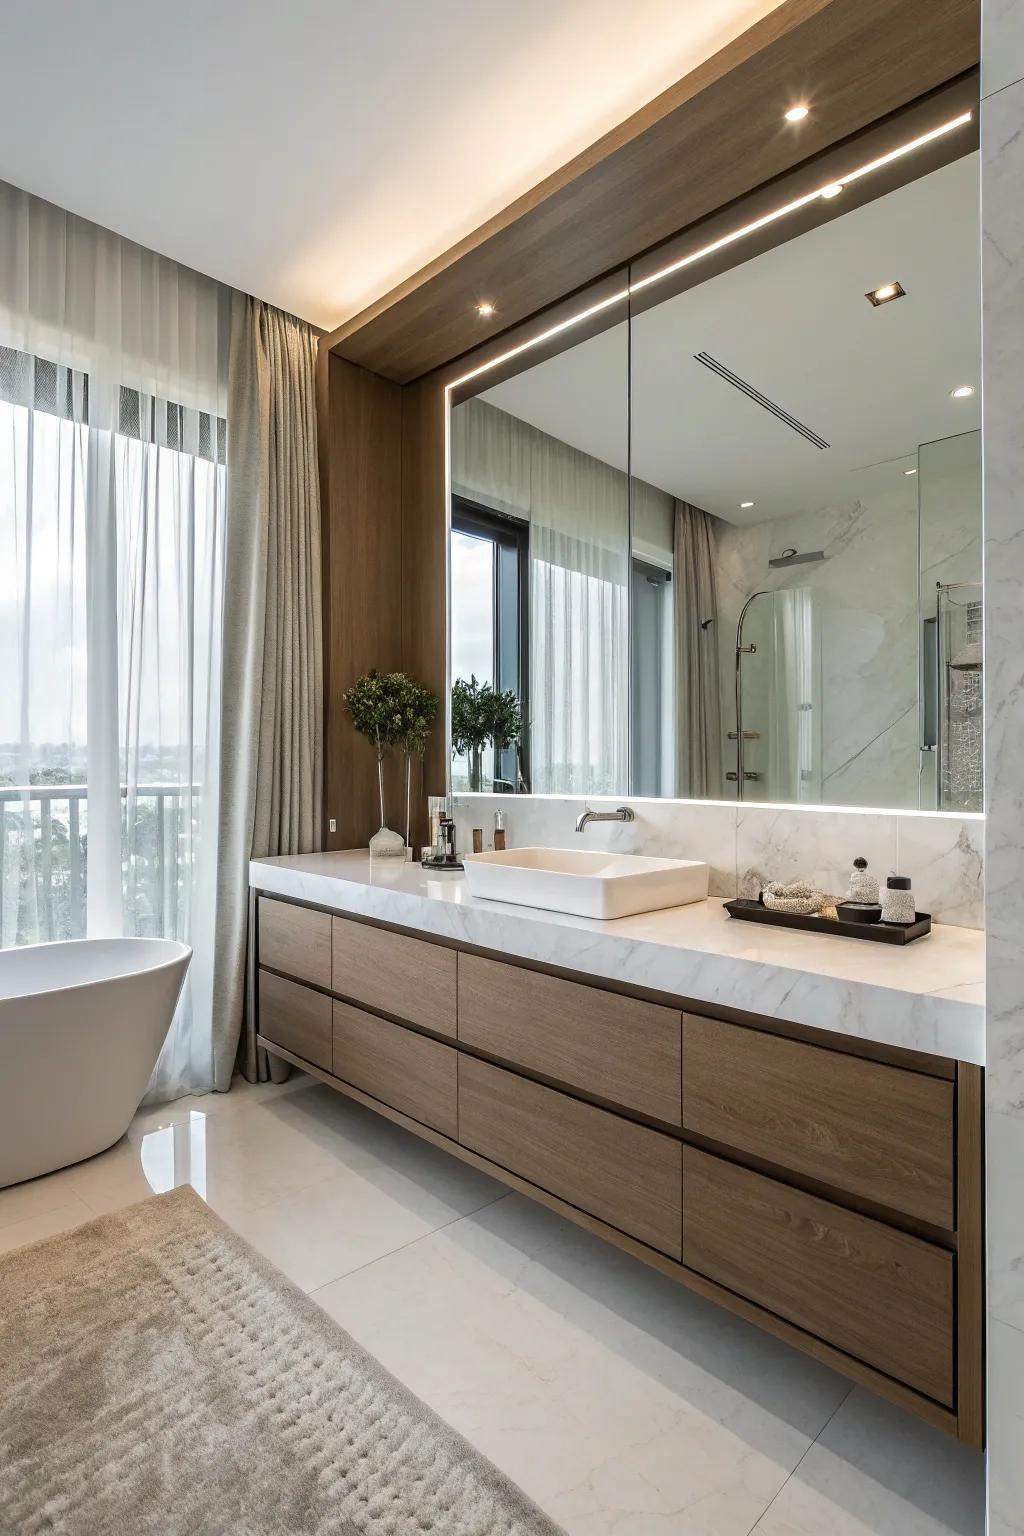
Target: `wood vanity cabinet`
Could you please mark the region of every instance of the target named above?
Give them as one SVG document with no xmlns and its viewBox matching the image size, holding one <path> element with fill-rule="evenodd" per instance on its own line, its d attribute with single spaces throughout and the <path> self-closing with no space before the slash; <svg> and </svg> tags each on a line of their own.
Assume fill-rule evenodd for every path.
<svg viewBox="0 0 1024 1536">
<path fill-rule="evenodd" d="M 747 1015 L 716 1017 L 677 1001 L 526 965 L 262 894 L 256 901 L 251 960 L 259 1039 L 267 1050 L 591 1230 L 668 1275 L 971 1444 L 983 1444 L 981 1068 Z"/>
<path fill-rule="evenodd" d="M 954 1082 L 710 1018 L 686 1014 L 683 1023 L 683 1124 L 695 1134 L 878 1205 L 948 1230 L 955 1222 Z"/>
<path fill-rule="evenodd" d="M 675 1126 L 681 1124 L 681 1046 L 680 1011 L 465 952 L 458 957 L 458 1041 L 519 1068 Z"/>
</svg>

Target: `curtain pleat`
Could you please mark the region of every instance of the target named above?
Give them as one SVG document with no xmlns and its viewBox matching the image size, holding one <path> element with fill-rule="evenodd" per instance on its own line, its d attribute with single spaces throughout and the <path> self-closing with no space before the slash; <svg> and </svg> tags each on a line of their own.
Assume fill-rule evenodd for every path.
<svg viewBox="0 0 1024 1536">
<path fill-rule="evenodd" d="M 722 791 L 722 748 L 718 635 L 718 605 L 711 518 L 705 511 L 678 499 L 675 504 L 674 558 L 673 562 L 676 648 L 677 746 L 677 795 L 682 798 L 719 798 Z"/>
<path fill-rule="evenodd" d="M 320 513 L 316 452 L 315 339 L 309 326 L 257 300 L 235 294 L 232 310 L 228 400 L 228 497 L 220 767 L 221 787 L 214 985 L 214 1081 L 217 1088 L 229 1087 L 244 1016 L 248 865 L 250 858 L 317 851 L 321 838 L 323 723 Z M 256 1046 L 250 1020 L 241 1054 L 242 1071 L 252 1080 L 269 1075 L 267 1062 Z"/>
</svg>

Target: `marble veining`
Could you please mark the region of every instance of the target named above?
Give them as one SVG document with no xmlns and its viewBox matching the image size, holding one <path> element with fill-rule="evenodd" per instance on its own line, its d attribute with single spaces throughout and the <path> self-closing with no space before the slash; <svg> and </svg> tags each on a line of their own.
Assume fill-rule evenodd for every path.
<svg viewBox="0 0 1024 1536">
<path fill-rule="evenodd" d="M 461 874 L 434 874 L 416 865 L 371 859 L 360 851 L 253 860 L 249 882 L 255 888 L 531 960 L 669 993 L 699 1003 L 735 1008 L 888 1044 L 980 1063 L 984 1060 L 984 1010 L 977 998 L 983 971 L 983 939 L 971 930 L 937 925 L 930 937 L 906 950 L 788 930 L 767 930 L 729 918 L 718 899 L 607 922 L 472 898 Z"/>
<path fill-rule="evenodd" d="M 972 928 L 984 927 L 984 818 L 977 816 L 857 810 L 627 798 L 637 817 L 633 823 L 590 826 L 581 838 L 574 832 L 577 817 L 586 804 L 619 804 L 623 797 L 585 799 L 581 797 L 458 795 L 454 800 L 459 848 L 470 848 L 472 828 L 482 829 L 485 848 L 492 845 L 495 810 L 505 816 L 509 846 L 583 846 L 618 852 L 701 859 L 710 866 L 710 894 L 716 896 L 754 895 L 765 880 L 807 875 L 838 895 L 844 893 L 853 858 L 864 855 L 882 880 L 895 870 L 912 877 L 918 909 L 929 912 L 936 922 Z"/>
<path fill-rule="evenodd" d="M 1020 1001 L 1024 964 L 1024 618 L 1024 524 L 1020 515 L 1024 472 L 1024 78 L 1024 7 L 1016 0 L 985 0 L 983 11 L 983 98 L 981 110 L 983 291 L 985 644 L 986 874 L 988 889 L 987 1014 L 988 1324 L 989 1536 L 1020 1536 L 1024 1531 L 1024 1203 L 1021 1199 L 1021 1155 L 1024 1148 L 1024 1019 Z"/>
</svg>

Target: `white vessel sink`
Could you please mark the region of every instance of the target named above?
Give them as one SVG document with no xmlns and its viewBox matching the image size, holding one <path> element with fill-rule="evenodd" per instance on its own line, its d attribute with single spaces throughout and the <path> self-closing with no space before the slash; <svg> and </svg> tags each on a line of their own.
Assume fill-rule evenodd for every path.
<svg viewBox="0 0 1024 1536">
<path fill-rule="evenodd" d="M 613 919 L 703 900 L 708 896 L 709 867 L 703 862 L 574 849 L 528 847 L 496 852 L 463 855 L 467 882 L 472 895 L 590 918 Z"/>
</svg>

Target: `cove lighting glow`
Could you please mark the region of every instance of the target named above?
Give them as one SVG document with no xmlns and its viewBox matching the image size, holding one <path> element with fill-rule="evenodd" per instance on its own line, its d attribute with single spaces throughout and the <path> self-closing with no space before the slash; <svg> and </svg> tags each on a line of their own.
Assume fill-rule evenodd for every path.
<svg viewBox="0 0 1024 1536">
<path fill-rule="evenodd" d="M 836 195 L 833 188 L 840 189 L 887 166 L 972 121 L 974 112 L 968 110 L 872 160 L 720 237 L 627 286 L 462 375 L 446 386 L 448 392 L 541 345 L 558 335 L 669 276 L 681 271 L 820 199 Z"/>
</svg>

